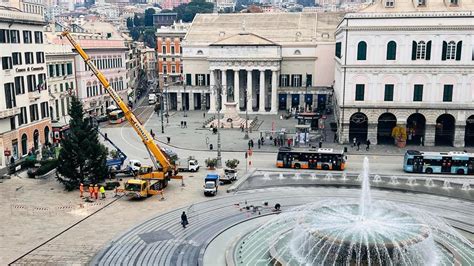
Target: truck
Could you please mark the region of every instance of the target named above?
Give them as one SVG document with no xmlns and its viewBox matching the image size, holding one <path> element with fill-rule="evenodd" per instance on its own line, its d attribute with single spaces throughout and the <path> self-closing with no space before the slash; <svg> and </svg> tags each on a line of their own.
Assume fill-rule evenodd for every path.
<svg viewBox="0 0 474 266">
<path fill-rule="evenodd" d="M 157 101 L 157 96 L 154 94 L 149 94 L 148 101 L 149 104 L 152 105 L 156 103 Z"/>
<path fill-rule="evenodd" d="M 75 41 L 68 29 L 61 33 L 61 36 L 66 38 L 70 42 L 76 53 L 78 53 L 90 70 L 113 100 L 122 112 L 125 118 L 134 130 L 143 143 L 153 163 L 153 166 L 141 166 L 137 178 L 128 180 L 125 186 L 125 192 L 136 193 L 136 189 L 139 188 L 139 194 L 150 196 L 155 194 L 162 193 L 161 189 L 165 188 L 171 179 L 184 179 L 178 173 L 176 166 L 171 159 L 156 143 L 148 130 L 144 126 L 129 107 L 122 99 L 118 93 L 112 88 L 110 83 L 104 75 L 95 65 L 87 53 L 83 49 L 80 44 Z M 137 184 L 142 184 L 139 186 L 134 186 Z"/>
<path fill-rule="evenodd" d="M 237 170 L 228 168 L 229 169 L 224 169 L 224 173 L 223 177 L 219 180 L 224 183 L 231 183 L 236 180 L 237 180 Z"/>
<path fill-rule="evenodd" d="M 193 157 L 187 157 L 189 158 L 182 159 L 178 159 L 175 163 L 179 171 L 187 172 L 186 171 L 192 172 L 196 172 L 198 171 L 200 167 L 198 161 Z"/>
<path fill-rule="evenodd" d="M 205 181 L 204 186 L 204 195 L 207 196 L 215 196 L 217 193 L 220 176 L 219 175 L 215 173 L 210 173 L 212 174 L 207 174 L 204 181 Z"/>
</svg>

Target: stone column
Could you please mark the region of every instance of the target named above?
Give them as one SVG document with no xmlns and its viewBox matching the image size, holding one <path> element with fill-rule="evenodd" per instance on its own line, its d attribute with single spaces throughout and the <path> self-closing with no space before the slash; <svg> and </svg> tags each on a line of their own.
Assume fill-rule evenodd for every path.
<svg viewBox="0 0 474 266">
<path fill-rule="evenodd" d="M 456 125 L 455 127 L 454 144 L 453 146 L 456 147 L 464 147 L 465 145 L 465 126 L 464 124 L 462 125 Z"/>
<path fill-rule="evenodd" d="M 193 92 L 189 91 L 188 93 L 189 105 L 189 110 L 195 110 L 194 101 L 194 96 L 195 96 Z"/>
<path fill-rule="evenodd" d="M 216 94 L 215 89 L 216 91 L 215 85 L 215 81 L 214 70 L 211 70 L 210 73 L 210 108 L 209 112 L 213 113 L 216 112 Z M 205 106 L 204 109 L 205 111 Z"/>
<path fill-rule="evenodd" d="M 259 98 L 259 112 L 265 112 L 265 70 L 260 70 L 260 84 L 259 89 L 260 93 Z"/>
<path fill-rule="evenodd" d="M 368 126 L 368 134 L 367 134 L 369 141 L 370 139 L 371 144 L 377 144 L 377 125 L 376 123 L 372 124 L 369 123 Z M 365 144 L 366 143 L 365 141 L 367 140 L 361 140 L 361 143 Z"/>
<path fill-rule="evenodd" d="M 238 69 L 236 70 L 234 70 L 234 102 L 238 104 L 236 105 L 237 111 L 240 111 L 240 79 L 239 81 L 240 75 L 240 70 Z"/>
<path fill-rule="evenodd" d="M 277 71 L 273 70 L 275 71 L 272 71 L 271 97 L 271 112 L 273 113 L 277 113 L 278 111 L 278 105 L 277 86 Z"/>
<path fill-rule="evenodd" d="M 425 146 L 434 146 L 435 144 L 435 135 L 436 129 L 435 125 L 432 125 L 426 124 L 425 128 L 424 143 Z"/>
<path fill-rule="evenodd" d="M 253 99 L 252 84 L 252 70 L 247 70 L 247 97 L 246 101 L 247 105 L 247 110 L 248 112 L 252 112 Z"/>
<path fill-rule="evenodd" d="M 221 110 L 222 112 L 225 108 L 225 103 L 227 103 L 228 88 L 227 87 L 227 69 L 225 69 L 221 71 L 222 87 L 222 95 Z"/>
<path fill-rule="evenodd" d="M 178 111 L 182 111 L 183 107 L 183 99 L 182 94 L 183 96 L 183 91 L 182 91 L 178 89 L 176 93 L 177 95 L 177 101 L 176 108 L 177 106 L 176 110 Z"/>
</svg>

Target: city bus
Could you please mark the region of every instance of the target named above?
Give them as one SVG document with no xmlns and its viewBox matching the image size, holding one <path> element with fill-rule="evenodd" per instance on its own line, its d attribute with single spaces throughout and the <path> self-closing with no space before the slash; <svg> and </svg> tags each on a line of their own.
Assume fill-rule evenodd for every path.
<svg viewBox="0 0 474 266">
<path fill-rule="evenodd" d="M 112 124 L 119 124 L 125 121 L 124 113 L 120 110 L 117 110 L 110 112 L 108 116 L 109 116 L 109 122 Z"/>
<path fill-rule="evenodd" d="M 465 152 L 426 152 L 414 150 L 409 150 L 405 153 L 403 166 L 404 172 L 419 173 L 425 173 L 430 174 L 434 173 L 439 174 L 474 174 L 474 154 Z"/>
<path fill-rule="evenodd" d="M 332 149 L 324 148 L 320 148 L 316 150 L 298 150 L 285 147 L 280 149 L 277 155 L 277 159 L 276 166 L 280 168 L 310 169 L 327 170 L 344 170 L 346 161 L 346 156 L 342 150 L 338 151 Z"/>
</svg>

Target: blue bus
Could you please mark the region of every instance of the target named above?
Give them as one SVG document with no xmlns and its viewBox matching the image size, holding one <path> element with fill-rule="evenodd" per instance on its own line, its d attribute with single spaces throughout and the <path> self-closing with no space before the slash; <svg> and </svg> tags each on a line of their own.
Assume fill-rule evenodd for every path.
<svg viewBox="0 0 474 266">
<path fill-rule="evenodd" d="M 465 152 L 426 152 L 414 150 L 408 150 L 405 154 L 403 167 L 405 172 L 418 173 L 425 173 L 430 174 L 434 173 L 441 174 L 474 174 L 474 154 Z"/>
</svg>

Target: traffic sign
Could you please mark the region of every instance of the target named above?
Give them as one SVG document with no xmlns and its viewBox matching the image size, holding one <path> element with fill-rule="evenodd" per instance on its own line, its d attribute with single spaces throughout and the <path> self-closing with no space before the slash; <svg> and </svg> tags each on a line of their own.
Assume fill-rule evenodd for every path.
<svg viewBox="0 0 474 266">
<path fill-rule="evenodd" d="M 4 151 L 4 156 L 11 156 L 11 151 L 7 149 L 5 150 Z"/>
</svg>

